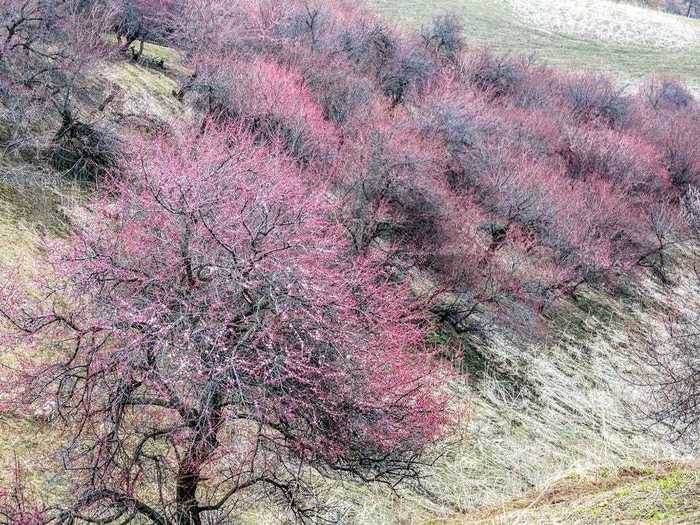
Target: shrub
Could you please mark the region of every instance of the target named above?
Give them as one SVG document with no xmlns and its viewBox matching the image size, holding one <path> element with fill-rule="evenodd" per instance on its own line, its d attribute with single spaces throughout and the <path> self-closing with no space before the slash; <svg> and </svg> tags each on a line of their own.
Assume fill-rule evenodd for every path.
<svg viewBox="0 0 700 525">
<path fill-rule="evenodd" d="M 486 92 L 494 98 L 513 94 L 523 79 L 523 71 L 521 65 L 506 56 L 498 56 L 492 53 L 484 51 L 473 57 L 467 68 L 468 80 L 479 89 Z"/>
<path fill-rule="evenodd" d="M 475 150 L 483 140 L 481 136 L 483 131 L 478 115 L 478 110 L 473 112 L 473 108 L 466 100 L 458 100 L 448 94 L 454 87 L 445 79 L 440 82 L 448 93 L 436 93 L 427 101 L 419 118 L 419 125 L 424 136 L 436 135 L 441 138 L 450 155 L 454 159 L 464 159 L 470 150 Z"/>
<path fill-rule="evenodd" d="M 674 184 L 680 187 L 684 187 L 690 184 L 698 184 L 700 173 L 699 154 L 698 147 L 694 140 L 681 130 L 670 131 L 664 145 L 664 158 L 669 173 Z"/>
<path fill-rule="evenodd" d="M 686 316 L 680 310 L 671 314 L 666 322 L 661 335 L 647 335 L 643 343 L 634 349 L 634 356 L 646 365 L 644 374 L 635 379 L 638 383 L 648 388 L 650 402 L 641 407 L 644 416 L 648 418 L 674 441 L 682 441 L 691 446 L 697 442 L 700 423 L 698 416 L 698 383 L 699 373 L 697 357 L 700 346 L 698 335 L 698 323 L 697 318 Z"/>
<path fill-rule="evenodd" d="M 654 110 L 686 110 L 694 106 L 695 102 L 694 98 L 690 92 L 680 82 L 670 79 L 651 79 L 641 88 L 641 94 L 645 102 Z"/>
<path fill-rule="evenodd" d="M 556 100 L 561 91 L 562 75 L 554 69 L 550 68 L 533 65 L 529 58 L 523 70 L 524 74 L 517 88 L 513 93 L 512 98 L 515 106 L 527 110 L 545 110 L 549 112 L 558 112 L 561 110 L 559 102 Z"/>
<path fill-rule="evenodd" d="M 400 42 L 398 38 L 391 30 L 381 23 L 364 18 L 359 18 L 348 28 L 339 35 L 338 42 L 339 50 L 345 55 L 349 62 L 362 71 L 380 79 L 388 64 L 395 60 L 400 48 Z"/>
<path fill-rule="evenodd" d="M 372 96 L 373 86 L 371 81 L 365 78 L 357 76 L 351 70 L 343 68 L 339 65 L 327 68 L 322 66 L 313 69 L 307 74 L 306 83 L 318 104 L 321 108 L 325 119 L 337 125 L 341 126 L 346 123 L 358 108 L 367 106 Z"/>
<path fill-rule="evenodd" d="M 669 176 L 674 185 L 682 189 L 686 188 L 689 184 L 696 184 L 700 175 L 700 145 L 694 140 L 694 136 L 700 128 L 700 119 L 696 111 L 685 114 L 669 114 L 656 112 L 656 114 L 645 119 L 642 127 L 639 131 L 640 135 L 654 145 L 660 153 Z"/>
<path fill-rule="evenodd" d="M 436 72 L 436 66 L 430 58 L 412 50 L 404 52 L 387 65 L 386 69 L 380 73 L 379 79 L 384 95 L 389 98 L 392 108 L 403 103 L 411 91 L 420 91 L 426 87 Z"/>
<path fill-rule="evenodd" d="M 444 190 L 432 172 L 433 162 L 430 150 L 413 128 L 410 120 L 393 121 L 386 116 L 380 118 L 382 109 L 378 104 L 355 125 L 353 135 L 346 141 L 340 153 L 335 175 L 341 198 L 337 212 L 353 241 L 353 247 L 357 253 L 366 254 L 379 249 L 390 262 L 397 254 L 412 254 L 419 259 L 427 252 L 438 248 L 444 236 L 443 219 L 446 211 L 439 208 L 446 203 Z"/>
<path fill-rule="evenodd" d="M 117 168 L 119 155 L 119 147 L 118 140 L 111 131 L 86 124 L 74 118 L 70 113 L 65 113 L 62 126 L 54 137 L 50 153 L 50 158 L 52 166 L 64 175 L 76 180 L 94 182 Z"/>
<path fill-rule="evenodd" d="M 194 102 L 205 114 L 202 126 L 206 127 L 208 120 L 218 124 L 237 122 L 253 132 L 261 141 L 280 142 L 287 151 L 304 166 L 321 157 L 328 156 L 337 140 L 335 129 L 324 121 L 323 114 L 301 76 L 270 61 L 256 59 L 252 62 L 222 61 L 214 60 L 197 62 L 199 67 L 197 77 L 184 88 L 183 94 L 194 98 Z"/>
<path fill-rule="evenodd" d="M 465 46 L 463 36 L 463 27 L 460 18 L 455 15 L 442 15 L 434 18 L 430 24 L 422 29 L 421 36 L 427 49 L 436 52 L 439 56 L 444 57 L 449 63 L 457 63 Z"/>
<path fill-rule="evenodd" d="M 579 122 L 586 123 L 600 122 L 612 128 L 620 128 L 624 125 L 631 112 L 630 99 L 622 95 L 621 91 L 613 85 L 611 81 L 601 76 L 585 75 L 571 78 L 564 88 L 565 90 L 564 96 L 574 116 Z"/>
<path fill-rule="evenodd" d="M 602 177 L 628 193 L 646 195 L 663 193 L 667 188 L 668 176 L 663 167 L 662 160 L 653 147 L 637 139 L 626 136 L 616 131 L 591 129 L 571 130 L 568 136 L 567 148 L 564 154 L 570 176 L 577 178 Z"/>
</svg>

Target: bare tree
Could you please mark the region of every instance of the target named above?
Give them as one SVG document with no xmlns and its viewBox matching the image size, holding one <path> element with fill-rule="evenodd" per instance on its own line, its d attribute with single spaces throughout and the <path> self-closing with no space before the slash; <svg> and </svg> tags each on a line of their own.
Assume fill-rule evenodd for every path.
<svg viewBox="0 0 700 525">
<path fill-rule="evenodd" d="M 645 343 L 639 348 L 638 356 L 644 369 L 639 382 L 650 389 L 651 403 L 645 405 L 643 412 L 656 424 L 668 430 L 674 440 L 695 441 L 700 435 L 700 316 L 676 312 L 665 321 L 663 337 L 648 336 Z M 683 199 L 683 207 L 688 230 L 687 237 L 681 244 L 686 244 L 690 240 L 697 240 L 700 233 L 700 189 L 690 186 Z M 699 268 L 694 269 L 700 282 Z"/>
<path fill-rule="evenodd" d="M 667 430 L 674 441 L 695 441 L 700 434 L 700 318 L 691 319 L 675 318 L 666 323 L 664 336 L 659 339 L 650 339 L 641 347 L 640 356 L 647 370 L 639 382 L 649 389 L 651 399 L 642 410 L 653 423 Z"/>
<path fill-rule="evenodd" d="M 700 16 L 700 0 L 666 0 L 664 8 L 667 12 L 694 18 Z"/>
<path fill-rule="evenodd" d="M 22 160 L 31 161 L 47 153 L 54 167 L 63 172 L 82 172 L 89 166 L 92 174 L 93 161 L 102 155 L 111 139 L 81 118 L 74 102 L 79 99 L 89 100 L 89 83 L 84 81 L 92 68 L 109 51 L 102 36 L 106 21 L 112 17 L 112 12 L 106 5 L 75 0 L 56 2 L 37 0 L 8 0 L 0 3 L 0 118 L 6 126 L 3 143 L 5 154 L 16 154 Z M 98 165 L 107 166 L 98 159 Z"/>
</svg>

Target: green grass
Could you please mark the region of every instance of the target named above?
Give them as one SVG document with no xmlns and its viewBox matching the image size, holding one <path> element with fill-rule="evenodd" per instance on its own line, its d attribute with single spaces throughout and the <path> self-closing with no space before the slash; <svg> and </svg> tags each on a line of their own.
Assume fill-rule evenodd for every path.
<svg viewBox="0 0 700 525">
<path fill-rule="evenodd" d="M 485 509 L 444 521 L 445 525 L 507 524 L 536 525 L 569 523 L 583 525 L 593 525 L 613 523 L 640 524 L 665 524 L 698 523 L 700 518 L 700 507 L 697 501 L 698 490 L 700 486 L 700 475 L 695 465 L 684 465 L 668 466 L 661 465 L 657 468 L 635 469 L 628 472 L 621 470 L 603 477 L 568 479 L 543 491 L 535 491 L 530 496 L 504 504 L 501 508 Z"/>
<path fill-rule="evenodd" d="M 154 59 L 163 59 L 165 70 L 174 75 L 189 76 L 192 72 L 183 66 L 183 57 L 181 52 L 173 48 L 163 46 L 147 42 L 145 42 L 143 52 L 144 57 Z M 136 42 L 131 45 L 131 49 L 138 49 L 140 43 Z"/>
<path fill-rule="evenodd" d="M 111 105 L 110 109 L 116 108 L 124 114 L 146 115 L 170 121 L 182 119 L 186 113 L 186 108 L 173 96 L 173 92 L 180 88 L 178 81 L 160 71 L 147 68 L 129 61 L 104 64 L 98 75 L 104 80 L 120 87 L 123 93 L 120 99 L 121 103 Z"/>
<path fill-rule="evenodd" d="M 370 0 L 370 4 L 389 17 L 408 27 L 418 27 L 430 20 L 433 15 L 447 12 L 463 15 L 466 38 L 471 45 L 485 46 L 502 53 L 533 55 L 542 62 L 568 68 L 585 69 L 615 74 L 623 83 L 635 83 L 652 74 L 660 74 L 676 76 L 685 80 L 695 89 L 700 88 L 700 38 L 696 38 L 693 43 L 684 48 L 662 47 L 626 41 L 602 40 L 593 35 L 567 34 L 542 27 L 517 15 L 508 0 Z M 649 23 L 644 23 L 644 12 L 638 8 L 625 6 L 620 8 L 636 10 L 635 27 L 625 27 L 628 34 L 635 30 L 656 32 L 659 20 L 672 26 L 685 28 L 693 34 L 700 31 L 700 21 L 691 20 L 649 11 Z M 601 13 L 590 13 L 591 24 L 596 19 L 599 25 Z M 609 24 L 614 28 L 617 24 L 630 22 L 610 20 Z M 602 11 L 608 7 L 603 0 L 598 0 Z M 585 27 L 586 20 L 578 20 L 580 26 Z"/>
</svg>

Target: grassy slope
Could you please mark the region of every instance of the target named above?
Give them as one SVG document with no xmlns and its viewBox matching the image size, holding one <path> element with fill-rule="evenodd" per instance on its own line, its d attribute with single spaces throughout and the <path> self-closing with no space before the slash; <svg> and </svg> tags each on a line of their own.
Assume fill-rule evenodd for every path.
<svg viewBox="0 0 700 525">
<path fill-rule="evenodd" d="M 700 522 L 700 473 L 698 465 L 668 462 L 641 469 L 619 469 L 615 471 L 600 469 L 585 476 L 574 476 L 532 493 L 528 497 L 519 499 L 499 508 L 488 508 L 464 517 L 436 522 L 442 525 L 531 524 L 547 525 L 564 523 L 582 525 L 593 525 L 605 523 L 648 524 L 687 524 Z"/>
<path fill-rule="evenodd" d="M 509 0 L 368 0 L 381 12 L 409 26 L 421 25 L 436 13 L 449 12 L 463 15 L 467 37 L 471 43 L 487 46 L 500 52 L 526 54 L 531 54 L 548 63 L 571 68 L 584 68 L 611 73 L 618 76 L 622 81 L 635 83 L 644 77 L 654 74 L 667 74 L 683 78 L 695 89 L 700 89 L 700 22 L 624 4 L 618 4 L 601 0 L 537 0 L 548 14 L 535 20 L 524 17 Z M 682 46 L 654 45 L 653 41 L 666 42 L 674 38 L 673 33 L 683 33 Z M 597 35 L 604 33 L 601 24 L 609 24 L 611 33 L 622 35 L 621 39 L 609 38 L 602 41 Z M 614 9 L 615 15 L 607 18 L 605 13 Z M 650 17 L 647 24 L 639 23 L 645 16 Z M 641 36 L 636 43 L 633 37 L 635 31 Z M 575 19 L 555 20 L 567 16 Z M 580 6 L 570 13 L 576 4 Z M 527 3 L 529 0 L 514 0 Z"/>
</svg>

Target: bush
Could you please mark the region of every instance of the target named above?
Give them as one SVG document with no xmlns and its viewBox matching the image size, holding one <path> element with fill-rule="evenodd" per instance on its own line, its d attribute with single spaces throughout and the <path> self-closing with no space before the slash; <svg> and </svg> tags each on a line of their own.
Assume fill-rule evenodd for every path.
<svg viewBox="0 0 700 525">
<path fill-rule="evenodd" d="M 119 146 L 118 141 L 114 134 L 106 129 L 101 129 L 84 123 L 67 114 L 64 119 L 63 125 L 54 137 L 52 146 L 50 150 L 51 165 L 65 176 L 80 181 L 95 182 L 117 167 Z"/>
<path fill-rule="evenodd" d="M 359 107 L 367 106 L 370 100 L 373 88 L 371 81 L 365 78 L 356 76 L 352 71 L 337 66 L 337 69 L 332 67 L 320 67 L 312 69 L 307 75 L 306 83 L 318 104 L 321 108 L 325 119 L 337 125 L 344 125 Z"/>
<path fill-rule="evenodd" d="M 498 56 L 488 52 L 482 52 L 473 58 L 467 68 L 467 73 L 469 81 L 478 88 L 495 98 L 513 94 L 523 79 L 523 74 L 522 65 L 512 60 L 506 56 Z"/>
<path fill-rule="evenodd" d="M 669 130 L 669 134 L 664 142 L 664 159 L 671 179 L 676 186 L 683 187 L 700 182 L 700 152 L 697 144 L 693 138 L 687 135 L 683 130 Z"/>
<path fill-rule="evenodd" d="M 524 75 L 517 89 L 514 93 L 512 98 L 515 105 L 520 108 L 533 111 L 544 109 L 551 111 L 555 108 L 559 110 L 556 98 L 562 81 L 561 74 L 550 68 L 534 66 L 532 63 L 528 62 L 524 68 Z"/>
<path fill-rule="evenodd" d="M 204 113 L 203 128 L 211 121 L 218 125 L 237 122 L 251 131 L 263 142 L 279 142 L 300 164 L 307 165 L 317 159 L 329 155 L 337 139 L 335 129 L 324 121 L 322 111 L 301 76 L 270 61 L 255 58 L 252 62 L 210 60 L 206 62 L 200 60 L 198 75 L 182 89 L 182 95 L 191 97 L 196 107 Z"/>
<path fill-rule="evenodd" d="M 381 73 L 379 78 L 384 96 L 389 98 L 392 108 L 403 103 L 411 91 L 420 91 L 426 87 L 437 71 L 436 65 L 430 58 L 410 50 L 395 58 Z"/>
<path fill-rule="evenodd" d="M 438 249 L 445 236 L 444 225 L 446 198 L 445 189 L 432 173 L 432 152 L 421 139 L 409 120 L 393 122 L 387 119 L 377 120 L 377 112 L 368 112 L 355 128 L 351 140 L 346 141 L 337 171 L 339 192 L 342 197 L 337 213 L 352 236 L 354 251 L 365 254 L 382 246 L 381 250 L 388 260 L 400 254 L 421 259 L 426 253 Z"/>
<path fill-rule="evenodd" d="M 696 185 L 700 180 L 700 146 L 694 138 L 700 129 L 700 116 L 695 111 L 685 114 L 679 114 L 658 112 L 654 115 L 644 119 L 643 126 L 639 131 L 640 135 L 655 146 L 661 155 L 670 180 L 679 188 L 684 189 L 690 184 Z"/>
<path fill-rule="evenodd" d="M 381 78 L 388 64 L 394 61 L 400 50 L 400 40 L 391 30 L 382 24 L 371 20 L 360 18 L 338 36 L 338 48 L 352 65 L 360 70 L 377 78 Z"/>
<path fill-rule="evenodd" d="M 433 51 L 451 63 L 457 63 L 465 46 L 463 36 L 463 27 L 460 18 L 455 15 L 444 15 L 436 17 L 432 20 L 431 24 L 423 28 L 421 32 L 421 36 L 427 49 Z"/>
<path fill-rule="evenodd" d="M 466 107 L 458 101 L 448 100 L 433 100 L 424 110 L 420 122 L 422 132 L 425 136 L 434 135 L 441 137 L 451 157 L 455 159 L 463 160 L 470 150 L 475 150 L 481 142 L 481 129 Z"/>
<path fill-rule="evenodd" d="M 695 105 L 695 100 L 692 94 L 680 83 L 672 79 L 652 79 L 642 86 L 641 93 L 644 100 L 653 110 L 686 110 Z"/>
<path fill-rule="evenodd" d="M 591 123 L 600 122 L 612 128 L 620 128 L 624 125 L 631 112 L 630 99 L 622 95 L 621 91 L 613 86 L 612 81 L 600 76 L 583 75 L 571 79 L 565 87 L 565 98 L 575 118 L 582 123 Z"/>
<path fill-rule="evenodd" d="M 646 195 L 663 193 L 669 180 L 663 166 L 662 160 L 653 147 L 637 139 L 626 136 L 615 131 L 590 129 L 571 130 L 568 138 L 565 156 L 569 175 L 577 179 L 593 177 L 600 177 L 619 187 L 627 193 Z"/>
</svg>

